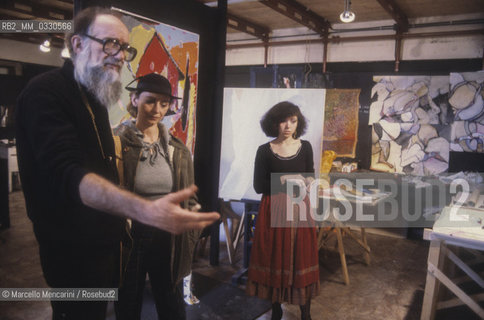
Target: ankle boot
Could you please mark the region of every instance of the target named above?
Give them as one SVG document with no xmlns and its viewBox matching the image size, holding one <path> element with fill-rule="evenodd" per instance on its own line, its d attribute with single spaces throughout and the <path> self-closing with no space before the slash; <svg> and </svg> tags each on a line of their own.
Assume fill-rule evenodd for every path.
<svg viewBox="0 0 484 320">
<path fill-rule="evenodd" d="M 272 313 L 271 320 L 280 320 L 282 317 L 283 312 L 282 311 L 281 304 L 276 302 L 272 304 Z"/>
<path fill-rule="evenodd" d="M 302 305 L 300 306 L 301 314 L 301 320 L 311 320 L 310 309 L 311 300 L 307 300 L 309 301 L 304 305 Z"/>
</svg>

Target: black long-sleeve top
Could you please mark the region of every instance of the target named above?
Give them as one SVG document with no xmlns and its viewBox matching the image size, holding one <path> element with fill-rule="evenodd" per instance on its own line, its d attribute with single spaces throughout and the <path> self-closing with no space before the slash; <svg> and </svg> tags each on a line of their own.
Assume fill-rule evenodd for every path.
<svg viewBox="0 0 484 320">
<path fill-rule="evenodd" d="M 97 211 L 82 204 L 79 193 L 80 180 L 90 171 L 116 183 L 118 179 L 115 167 L 115 155 L 113 138 L 108 118 L 107 108 L 99 104 L 96 99 L 84 90 L 94 115 L 97 128 L 105 156 L 103 157 L 91 116 L 82 99 L 80 90 L 74 78 L 74 67 L 71 61 L 67 60 L 62 68 L 53 70 L 38 76 L 31 80 L 19 97 L 16 109 L 16 136 L 19 170 L 29 218 L 33 221 L 35 233 L 39 241 L 81 243 L 86 245 L 113 244 L 120 240 L 124 225 L 124 220 L 118 217 Z"/>
<path fill-rule="evenodd" d="M 301 174 L 306 177 L 312 175 L 314 171 L 313 151 L 310 143 L 305 140 L 301 140 L 301 146 L 295 155 L 287 158 L 281 157 L 275 154 L 272 150 L 269 142 L 260 146 L 257 151 L 255 161 L 253 185 L 256 192 L 266 195 L 271 194 L 271 173 Z M 273 194 L 283 190 L 282 186 L 280 183 L 280 174 L 276 179 L 273 184 L 274 189 L 272 191 Z"/>
</svg>

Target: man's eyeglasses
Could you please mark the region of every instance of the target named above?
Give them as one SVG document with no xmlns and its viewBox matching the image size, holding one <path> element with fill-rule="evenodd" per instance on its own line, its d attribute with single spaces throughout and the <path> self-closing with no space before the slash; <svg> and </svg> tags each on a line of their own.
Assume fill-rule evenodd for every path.
<svg viewBox="0 0 484 320">
<path fill-rule="evenodd" d="M 103 45 L 103 52 L 111 56 L 116 56 L 122 49 L 125 53 L 125 61 L 128 62 L 132 61 L 136 57 L 137 53 L 136 48 L 132 47 L 128 44 L 122 44 L 118 39 L 110 38 L 100 39 L 86 34 L 82 35 L 85 36 L 92 40 L 93 40 Z"/>
</svg>

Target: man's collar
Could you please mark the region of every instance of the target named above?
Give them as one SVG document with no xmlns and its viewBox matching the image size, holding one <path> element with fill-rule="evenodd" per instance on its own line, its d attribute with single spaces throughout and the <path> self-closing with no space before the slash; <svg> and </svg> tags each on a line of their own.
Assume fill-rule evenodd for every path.
<svg viewBox="0 0 484 320">
<path fill-rule="evenodd" d="M 72 71 L 73 73 L 74 69 L 74 65 L 72 60 L 68 58 L 67 57 L 64 61 L 64 63 L 62 69 L 65 69 L 67 71 Z"/>
</svg>

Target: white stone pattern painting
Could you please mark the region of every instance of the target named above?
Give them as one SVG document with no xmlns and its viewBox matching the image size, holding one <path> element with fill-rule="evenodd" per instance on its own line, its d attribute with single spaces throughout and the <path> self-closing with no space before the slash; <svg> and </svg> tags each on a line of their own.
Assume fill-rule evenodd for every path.
<svg viewBox="0 0 484 320">
<path fill-rule="evenodd" d="M 372 79 L 375 83 L 371 91 L 372 102 L 370 108 L 369 124 L 372 125 L 372 146 L 371 169 L 377 171 L 403 173 L 422 176 L 427 175 L 432 175 L 444 172 L 448 169 L 449 155 L 449 142 L 453 113 L 448 101 L 449 85 L 449 76 L 376 76 Z"/>
<path fill-rule="evenodd" d="M 475 72 L 471 73 L 450 73 L 450 85 L 449 102 L 452 108 L 454 115 L 454 120 L 452 125 L 450 145 L 450 150 L 460 152 L 473 152 L 484 153 L 484 147 L 484 72 Z"/>
</svg>

